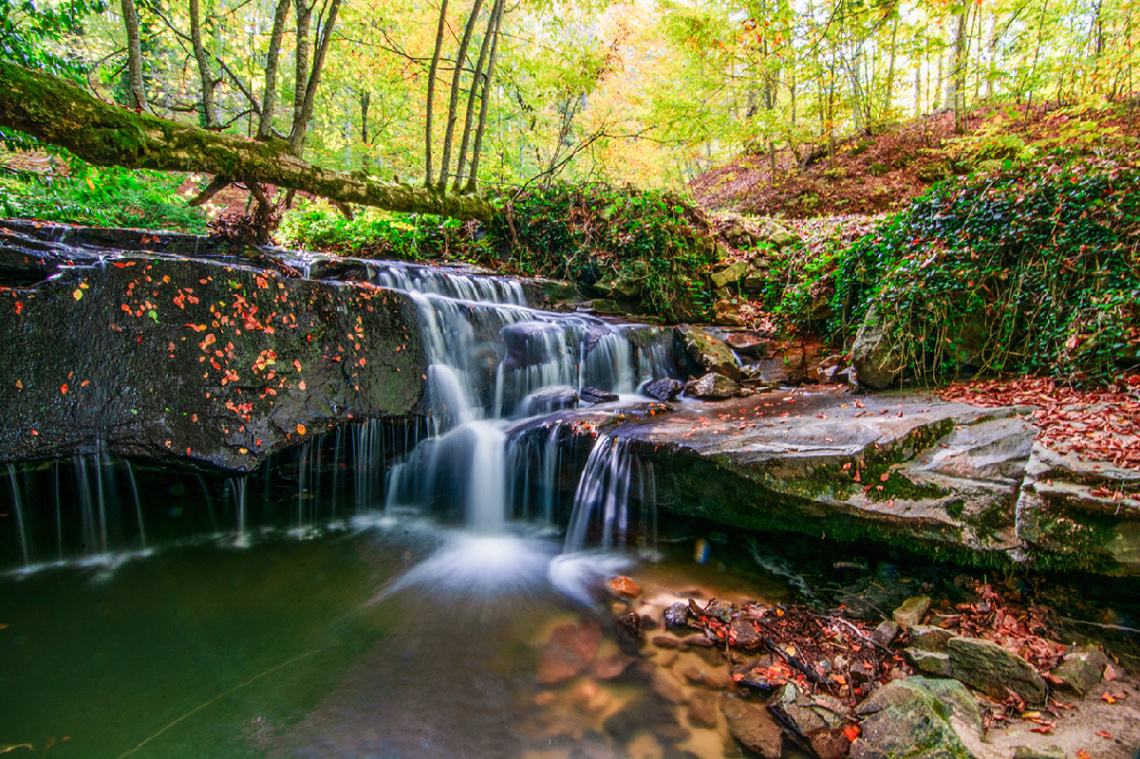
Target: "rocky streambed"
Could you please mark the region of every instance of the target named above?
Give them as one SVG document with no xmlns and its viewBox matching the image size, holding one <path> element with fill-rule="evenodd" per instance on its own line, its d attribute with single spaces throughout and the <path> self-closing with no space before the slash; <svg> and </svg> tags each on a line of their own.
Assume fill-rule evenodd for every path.
<svg viewBox="0 0 1140 759">
<path fill-rule="evenodd" d="M 534 699 L 540 710 L 519 728 L 529 738 L 546 740 L 551 749 L 527 756 L 562 757 L 597 743 L 632 757 L 717 757 L 744 754 L 776 759 L 801 751 L 826 759 L 970 757 L 993 759 L 1129 758 L 1140 743 L 1140 684 L 1103 648 L 1064 642 L 1053 610 L 1035 603 L 1015 585 L 955 578 L 955 599 L 916 581 L 905 590 L 935 593 L 908 597 L 888 616 L 858 604 L 819 611 L 803 606 L 758 601 L 735 593 L 713 598 L 708 588 L 664 586 L 648 571 L 645 586 L 628 577 L 613 577 L 606 586 L 608 611 L 601 618 L 588 614 L 549 630 L 536 643 L 541 652 L 535 675 L 544 688 Z M 915 578 L 896 577 L 876 579 L 896 590 Z M 858 591 L 850 598 L 871 600 L 875 594 Z M 631 695 L 629 686 L 647 686 Z"/>
</svg>

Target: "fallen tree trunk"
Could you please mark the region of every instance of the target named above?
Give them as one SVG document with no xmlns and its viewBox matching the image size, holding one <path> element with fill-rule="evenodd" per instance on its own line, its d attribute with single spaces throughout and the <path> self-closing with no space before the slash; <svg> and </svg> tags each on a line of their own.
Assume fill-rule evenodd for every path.
<svg viewBox="0 0 1140 759">
<path fill-rule="evenodd" d="M 474 194 L 454 195 L 429 187 L 373 181 L 356 172 L 351 174 L 309 164 L 290 154 L 288 143 L 282 140 L 256 141 L 205 130 L 198 127 L 130 110 L 105 102 L 68 81 L 0 60 L 0 125 L 29 134 L 44 143 L 63 147 L 91 164 L 142 169 L 200 172 L 303 191 L 335 201 L 364 205 L 400 212 L 428 213 L 462 219 L 490 220 L 495 210 L 487 199 Z"/>
</svg>

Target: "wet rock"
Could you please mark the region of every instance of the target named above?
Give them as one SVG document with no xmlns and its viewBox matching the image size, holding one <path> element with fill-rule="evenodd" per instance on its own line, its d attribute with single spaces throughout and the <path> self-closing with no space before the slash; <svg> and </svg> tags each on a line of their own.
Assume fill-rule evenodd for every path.
<svg viewBox="0 0 1140 759">
<path fill-rule="evenodd" d="M 684 388 L 684 383 L 679 380 L 672 378 L 666 377 L 650 382 L 643 387 L 641 392 L 646 395 L 659 401 L 666 402 L 673 400 L 679 395 Z"/>
<path fill-rule="evenodd" d="M 1039 705 L 1044 703 L 1046 695 L 1045 683 L 1039 674 L 1023 659 L 993 642 L 974 638 L 956 637 L 948 640 L 948 649 L 952 674 L 954 678 L 1001 701 L 1008 697 L 1007 688 L 1028 704 Z"/>
<path fill-rule="evenodd" d="M 96 449 L 160 464 L 248 472 L 260 468 L 270 455 L 312 439 L 313 435 L 356 420 L 409 415 L 421 401 L 427 367 L 414 304 L 406 295 L 370 286 L 292 278 L 233 259 L 179 258 L 158 251 L 206 239 L 158 234 L 145 253 L 128 253 L 103 263 L 93 251 L 72 250 L 74 263 L 33 288 L 12 290 L 4 296 L 8 306 L 0 310 L 0 404 L 7 422 L 0 426 L 0 460 L 13 461 L 64 457 Z M 137 242 L 143 232 L 119 230 Z"/>
<path fill-rule="evenodd" d="M 681 325 L 676 328 L 686 354 L 692 362 L 707 372 L 717 372 L 735 381 L 739 379 L 740 375 L 738 360 L 730 347 L 701 327 L 689 325 Z"/>
<path fill-rule="evenodd" d="M 602 639 L 602 632 L 600 626 L 592 621 L 566 625 L 555 628 L 544 650 L 537 672 L 537 680 L 543 684 L 552 684 L 566 680 L 584 672 L 592 662 Z"/>
<path fill-rule="evenodd" d="M 843 356 L 836 354 L 832 354 L 822 359 L 816 368 L 817 380 L 822 384 L 833 384 L 842 382 L 838 375 L 843 370 L 847 368 L 846 361 Z"/>
<path fill-rule="evenodd" d="M 704 633 L 695 633 L 681 639 L 681 642 L 688 646 L 702 648 L 710 648 L 714 646 L 714 642 L 708 638 Z"/>
<path fill-rule="evenodd" d="M 884 647 L 888 647 L 897 636 L 900 630 L 899 624 L 892 620 L 883 620 L 871 634 L 871 640 L 877 644 Z"/>
<path fill-rule="evenodd" d="M 579 395 L 581 401 L 592 403 L 605 403 L 619 400 L 619 396 L 614 393 L 597 388 L 588 386 L 581 389 Z"/>
<path fill-rule="evenodd" d="M 636 698 L 625 707 L 606 719 L 603 726 L 605 733 L 620 743 L 628 743 L 638 735 L 644 733 L 650 733 L 666 744 L 683 742 L 691 735 L 690 731 L 679 724 L 673 710 L 669 709 L 662 709 L 659 703 L 649 697 Z M 684 703 L 682 698 L 674 703 Z"/>
<path fill-rule="evenodd" d="M 728 698 L 723 701 L 723 710 L 730 732 L 734 738 L 750 751 L 765 759 L 780 759 L 782 755 L 783 735 L 779 725 L 763 706 L 735 698 Z"/>
<path fill-rule="evenodd" d="M 805 736 L 819 730 L 837 728 L 842 728 L 847 722 L 851 711 L 839 700 L 825 694 L 809 695 L 800 691 L 796 685 L 787 683 L 777 691 L 771 703 L 772 708 L 779 712 L 789 725 L 801 735 Z"/>
<path fill-rule="evenodd" d="M 739 356 L 753 358 L 763 358 L 769 353 L 769 340 L 758 332 L 740 331 L 729 335 L 725 341 Z"/>
<path fill-rule="evenodd" d="M 933 680 L 921 677 L 911 677 L 906 680 L 894 682 L 879 690 L 857 707 L 857 713 L 865 718 L 861 724 L 861 736 L 851 744 L 850 759 L 971 759 L 973 754 L 968 746 L 980 743 L 982 731 L 981 714 L 971 694 L 958 682 L 951 680 Z"/>
<path fill-rule="evenodd" d="M 1065 656 L 1061 664 L 1053 670 L 1052 675 L 1060 680 L 1058 687 L 1083 696 L 1101 681 L 1105 669 L 1110 663 L 1106 655 L 1093 645 L 1079 647 Z"/>
<path fill-rule="evenodd" d="M 722 690 L 728 687 L 731 681 L 727 672 L 719 667 L 700 667 L 690 664 L 680 668 L 680 675 L 689 683 L 695 685 L 702 685 L 713 690 Z"/>
<path fill-rule="evenodd" d="M 741 304 L 740 299 L 732 297 L 730 298 L 721 298 L 715 302 L 713 308 L 714 314 L 713 319 L 713 323 L 717 325 L 730 327 L 737 326 L 745 326 L 746 320 L 741 312 Z"/>
<path fill-rule="evenodd" d="M 742 390 L 738 383 L 721 374 L 710 372 L 699 378 L 688 382 L 685 387 L 685 394 L 703 400 L 723 400 L 737 395 Z"/>
<path fill-rule="evenodd" d="M 686 702 L 689 722 L 693 727 L 704 728 L 713 728 L 717 727 L 718 699 L 716 694 L 706 691 L 695 691 Z"/>
<path fill-rule="evenodd" d="M 577 407 L 579 400 L 579 394 L 575 388 L 567 386 L 555 386 L 542 389 L 532 394 L 526 399 L 525 414 L 529 416 L 552 413 L 553 412 Z"/>
<path fill-rule="evenodd" d="M 659 648 L 668 649 L 674 649 L 679 648 L 682 644 L 681 640 L 676 637 L 668 635 L 656 635 L 651 640 L 652 643 Z"/>
<path fill-rule="evenodd" d="M 630 612 L 621 616 L 617 619 L 617 627 L 619 638 L 624 646 L 631 647 L 635 650 L 641 635 L 641 617 L 634 612 Z"/>
<path fill-rule="evenodd" d="M 952 631 L 934 626 L 913 625 L 909 631 L 909 638 L 911 645 L 924 651 L 939 653 L 946 653 L 949 639 L 956 636 Z"/>
<path fill-rule="evenodd" d="M 629 599 L 633 599 L 642 594 L 642 588 L 636 581 L 626 576 L 617 576 L 610 579 L 609 586 L 612 592 L 616 595 Z"/>
<path fill-rule="evenodd" d="M 546 322 L 527 321 L 505 326 L 499 331 L 507 354 L 502 364 L 504 369 L 513 370 L 540 364 L 547 360 L 551 354 L 551 345 L 557 345 L 561 338 L 561 330 L 557 325 Z"/>
<path fill-rule="evenodd" d="M 931 605 L 931 599 L 927 596 L 909 598 L 893 611 L 892 618 L 903 630 L 908 630 L 921 622 Z"/>
<path fill-rule="evenodd" d="M 668 607 L 664 612 L 665 630 L 687 629 L 690 614 L 689 605 L 683 602 L 678 602 Z"/>
<path fill-rule="evenodd" d="M 876 306 L 871 305 L 857 333 L 851 352 L 853 365 L 856 370 L 859 383 L 866 387 L 879 390 L 887 389 L 899 381 L 902 367 L 897 353 L 894 323 L 879 316 Z"/>
<path fill-rule="evenodd" d="M 1014 750 L 1013 759 L 1066 759 L 1064 750 L 1053 744 L 1047 744 L 1039 746 L 1024 746 L 1018 747 Z"/>
</svg>

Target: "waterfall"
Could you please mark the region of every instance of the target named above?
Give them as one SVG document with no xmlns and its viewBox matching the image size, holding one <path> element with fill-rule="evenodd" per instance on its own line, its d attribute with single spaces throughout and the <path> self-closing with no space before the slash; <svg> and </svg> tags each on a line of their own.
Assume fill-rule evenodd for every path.
<svg viewBox="0 0 1140 759">
<path fill-rule="evenodd" d="M 575 404 L 577 391 L 585 385 L 628 396 L 646 381 L 676 374 L 671 353 L 672 333 L 645 325 L 614 325 L 593 316 L 546 312 L 528 307 L 521 287 L 516 281 L 446 272 L 391 263 L 373 264 L 373 283 L 407 292 L 418 310 L 428 364 L 426 398 L 430 435 L 389 471 L 384 509 L 404 507 L 454 514 L 461 509 L 466 525 L 478 534 L 501 534 L 515 517 L 555 522 L 561 427 L 547 425 L 547 435 L 537 435 L 525 420 Z M 610 485 L 623 510 L 628 502 L 615 491 L 625 485 L 651 490 L 651 474 L 637 461 L 624 456 L 623 478 Z M 624 511 L 614 519 L 629 521 Z M 613 533 L 626 534 L 615 523 Z"/>
<path fill-rule="evenodd" d="M 247 548 L 250 544 L 247 528 L 246 497 L 248 476 L 231 478 L 226 481 L 226 489 L 231 493 L 235 503 L 236 519 L 236 533 L 234 545 L 241 548 Z"/>
<path fill-rule="evenodd" d="M 591 531 L 599 534 L 600 547 L 605 551 L 626 546 L 630 533 L 631 518 L 640 517 L 637 523 L 641 529 L 639 547 L 650 549 L 655 548 L 656 534 L 655 486 L 652 465 L 629 452 L 629 440 L 602 435 L 598 439 L 587 461 L 575 493 L 573 510 L 564 545 L 565 553 L 576 553 L 586 548 Z M 631 494 L 640 505 L 640 514 L 631 514 Z"/>
<path fill-rule="evenodd" d="M 6 467 L 9 478 L 16 518 L 16 525 L 19 536 L 22 557 L 24 566 L 28 566 L 30 562 L 30 556 L 22 500 L 14 464 L 8 463 Z"/>
</svg>

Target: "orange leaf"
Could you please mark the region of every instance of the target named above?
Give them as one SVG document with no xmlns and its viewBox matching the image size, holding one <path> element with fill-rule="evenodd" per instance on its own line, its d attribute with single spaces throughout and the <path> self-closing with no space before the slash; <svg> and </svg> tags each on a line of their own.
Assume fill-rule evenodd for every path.
<svg viewBox="0 0 1140 759">
<path fill-rule="evenodd" d="M 68 391 L 68 384 L 65 384 L 61 385 L 60 390 L 61 394 L 66 395 Z"/>
<path fill-rule="evenodd" d="M 1101 697 L 1102 700 L 1109 704 L 1113 704 L 1117 701 L 1113 696 L 1107 693 L 1103 693 Z M 64 391 L 66 391 L 66 386 L 64 386 Z"/>
<path fill-rule="evenodd" d="M 848 725 L 843 728 L 843 732 L 845 736 L 849 741 L 853 742 L 861 735 L 861 731 L 859 725 Z"/>
<path fill-rule="evenodd" d="M 1082 749 L 1076 753 L 1077 759 L 1091 759 L 1087 751 Z"/>
<path fill-rule="evenodd" d="M 297 433 L 302 436 L 306 434 L 306 427 L 302 424 L 298 423 L 296 427 Z"/>
</svg>

